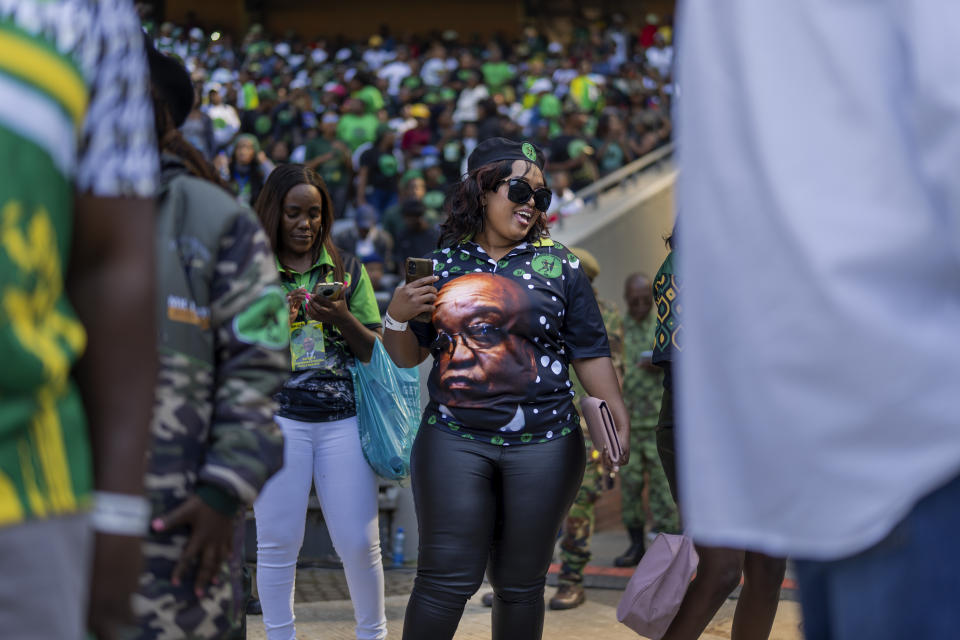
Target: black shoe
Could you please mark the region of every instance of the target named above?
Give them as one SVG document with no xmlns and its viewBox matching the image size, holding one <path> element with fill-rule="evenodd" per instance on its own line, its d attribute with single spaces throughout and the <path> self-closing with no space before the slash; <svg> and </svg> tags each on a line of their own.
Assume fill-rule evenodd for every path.
<svg viewBox="0 0 960 640">
<path fill-rule="evenodd" d="M 645 549 L 643 528 L 630 528 L 629 532 L 631 543 L 628 549 L 621 555 L 614 559 L 614 565 L 618 567 L 632 567 L 638 564 L 644 553 Z"/>
<path fill-rule="evenodd" d="M 482 597 L 482 602 L 483 606 L 488 607 L 492 607 L 494 599 L 494 593 L 492 591 L 485 593 Z"/>
<path fill-rule="evenodd" d="M 247 602 L 246 611 L 246 615 L 262 615 L 262 608 L 259 599 L 251 597 Z"/>
</svg>

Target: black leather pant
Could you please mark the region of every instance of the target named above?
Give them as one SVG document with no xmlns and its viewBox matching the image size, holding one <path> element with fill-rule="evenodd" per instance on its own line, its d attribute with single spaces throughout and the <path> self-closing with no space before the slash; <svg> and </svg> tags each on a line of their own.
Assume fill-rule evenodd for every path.
<svg viewBox="0 0 960 640">
<path fill-rule="evenodd" d="M 405 615 L 403 640 L 452 640 L 467 600 L 481 587 L 485 568 L 495 593 L 492 616 L 493 640 L 540 640 L 543 628 L 545 580 L 560 526 L 577 493 L 585 465 L 584 441 L 579 427 L 575 432 L 547 443 L 503 447 L 467 439 L 424 424 L 417 437 L 412 450 L 411 471 L 420 538 L 417 576 Z"/>
</svg>

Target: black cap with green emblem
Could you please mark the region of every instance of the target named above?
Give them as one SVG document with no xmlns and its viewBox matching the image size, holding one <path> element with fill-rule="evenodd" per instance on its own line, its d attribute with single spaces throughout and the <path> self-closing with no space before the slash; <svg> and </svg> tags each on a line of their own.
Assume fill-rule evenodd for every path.
<svg viewBox="0 0 960 640">
<path fill-rule="evenodd" d="M 531 142 L 517 142 L 501 137 L 494 137 L 479 143 L 468 158 L 468 171 L 471 172 L 478 168 L 491 163 L 503 160 L 523 160 L 531 162 L 543 170 L 545 162 L 545 157 L 542 150 Z"/>
</svg>

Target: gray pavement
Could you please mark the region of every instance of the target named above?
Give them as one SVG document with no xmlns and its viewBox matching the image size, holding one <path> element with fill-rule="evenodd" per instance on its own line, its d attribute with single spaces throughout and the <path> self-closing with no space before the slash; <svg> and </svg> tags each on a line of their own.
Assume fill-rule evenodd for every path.
<svg viewBox="0 0 960 640">
<path fill-rule="evenodd" d="M 616 601 L 619 597 L 619 592 L 589 588 L 587 602 L 576 609 L 568 611 L 546 611 L 543 640 L 601 639 L 606 640 L 635 640 L 640 636 L 616 621 Z M 355 638 L 352 606 L 348 600 L 296 604 L 295 611 L 297 620 L 298 638 L 314 640 L 350 640 Z M 491 636 L 490 625 L 490 609 L 483 607 L 480 601 L 481 590 L 467 605 L 454 640 L 489 640 Z M 782 600 L 770 640 L 801 640 L 799 603 Z M 730 638 L 735 601 L 725 603 L 700 640 L 717 640 Z M 387 598 L 388 633 L 390 638 L 399 638 L 402 633 L 403 614 L 408 596 L 392 596 Z M 265 640 L 266 636 L 259 616 L 248 616 L 247 638 L 253 640 Z M 614 593 L 617 597 L 610 603 L 609 593 Z M 547 588 L 547 597 L 552 596 L 553 588 Z"/>
<path fill-rule="evenodd" d="M 341 571 L 332 569 L 306 568 L 298 571 L 295 611 L 297 620 L 298 638 L 305 640 L 349 640 L 355 638 L 352 605 L 347 597 Z M 548 640 L 589 639 L 618 640 L 633 640 L 640 637 L 616 621 L 616 609 L 626 580 L 615 576 L 587 574 L 587 603 L 571 611 L 546 611 L 543 639 Z M 386 571 L 387 614 L 389 638 L 399 638 L 402 633 L 403 616 L 413 578 L 413 569 Z M 480 598 L 490 588 L 485 584 L 467 604 L 455 640 L 487 640 L 491 637 L 490 624 L 490 609 L 482 606 Z M 784 591 L 770 640 L 802 640 L 800 608 L 791 590 Z M 602 569 L 612 566 L 612 559 L 626 547 L 626 535 L 621 530 L 596 533 L 593 541 L 594 559 L 592 566 Z M 736 592 L 718 613 L 701 638 L 705 640 L 730 639 Z M 252 640 L 266 640 L 260 616 L 248 616 L 247 637 Z M 549 599 L 554 594 L 554 588 L 548 586 L 545 598 Z M 589 588 L 592 583 L 616 588 Z"/>
</svg>

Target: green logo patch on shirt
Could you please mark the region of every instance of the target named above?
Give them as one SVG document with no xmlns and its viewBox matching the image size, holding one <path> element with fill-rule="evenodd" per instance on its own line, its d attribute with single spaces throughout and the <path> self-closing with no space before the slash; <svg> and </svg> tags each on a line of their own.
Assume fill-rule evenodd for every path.
<svg viewBox="0 0 960 640">
<path fill-rule="evenodd" d="M 378 163 L 381 174 L 389 178 L 390 178 L 398 174 L 398 163 L 395 157 L 391 154 L 386 154 L 386 153 L 380 156 Z"/>
<path fill-rule="evenodd" d="M 532 268 L 538 273 L 548 278 L 555 278 L 561 275 L 562 271 L 562 264 L 560 260 L 557 256 L 549 254 L 539 254 L 532 261 Z"/>
</svg>

